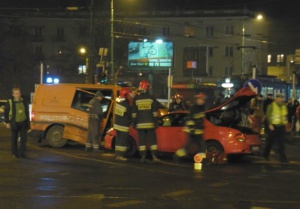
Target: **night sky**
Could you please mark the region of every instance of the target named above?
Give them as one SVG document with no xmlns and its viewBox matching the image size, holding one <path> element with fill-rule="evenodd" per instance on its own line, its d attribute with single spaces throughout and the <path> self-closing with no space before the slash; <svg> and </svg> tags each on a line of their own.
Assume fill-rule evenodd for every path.
<svg viewBox="0 0 300 209">
<path fill-rule="evenodd" d="M 299 7 L 300 1 L 298 0 L 114 0 L 116 9 L 121 9 L 125 7 L 131 6 L 135 10 L 168 10 L 180 9 L 184 10 L 195 9 L 228 9 L 245 8 L 254 10 L 262 12 L 271 17 L 281 18 L 293 18 L 300 17 Z M 90 0 L 0 0 L 0 8 L 38 8 L 61 9 L 71 6 L 88 7 L 90 3 Z M 110 0 L 94 0 L 96 5 L 101 9 L 109 9 L 110 4 Z"/>
</svg>

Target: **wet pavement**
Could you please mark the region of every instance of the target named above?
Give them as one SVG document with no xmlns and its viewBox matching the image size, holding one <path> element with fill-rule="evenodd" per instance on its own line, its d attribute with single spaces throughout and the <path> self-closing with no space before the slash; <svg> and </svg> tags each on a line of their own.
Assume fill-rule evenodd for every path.
<svg viewBox="0 0 300 209">
<path fill-rule="evenodd" d="M 194 170 L 193 162 L 186 162 L 179 164 L 174 163 L 169 155 L 161 156 L 163 160 L 161 164 L 148 163 L 144 164 L 140 163 L 138 158 L 130 159 L 130 162 L 115 162 L 113 153 L 108 151 L 101 153 L 88 153 L 84 151 L 84 147 L 79 145 L 72 145 L 59 149 L 54 149 L 45 145 L 40 146 L 35 140 L 29 140 L 28 147 L 28 159 L 17 159 L 12 157 L 10 151 L 9 132 L 0 126 L 0 209 L 92 209 L 109 208 L 126 208 L 130 209 L 141 208 L 145 209 L 162 208 L 182 209 L 186 208 L 225 209 L 259 209 L 278 208 L 287 209 L 300 207 L 300 139 L 296 138 L 287 143 L 287 154 L 291 162 L 290 164 L 282 164 L 278 162 L 276 155 L 271 155 L 271 161 L 267 162 L 256 156 L 239 159 L 234 158 L 228 165 L 218 166 L 204 166 L 201 172 Z"/>
</svg>

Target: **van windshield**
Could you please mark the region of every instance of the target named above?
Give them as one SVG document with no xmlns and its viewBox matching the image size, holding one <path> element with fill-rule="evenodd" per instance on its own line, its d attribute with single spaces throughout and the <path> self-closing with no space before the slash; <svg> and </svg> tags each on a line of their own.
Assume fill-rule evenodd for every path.
<svg viewBox="0 0 300 209">
<path fill-rule="evenodd" d="M 71 107 L 78 110 L 86 112 L 88 112 L 88 108 L 90 100 L 93 99 L 94 95 L 93 93 L 80 90 L 76 90 L 75 96 L 74 96 Z M 103 118 L 106 118 L 111 104 L 111 100 L 107 99 L 108 98 L 103 98 L 101 102 L 102 106 L 103 114 Z"/>
</svg>

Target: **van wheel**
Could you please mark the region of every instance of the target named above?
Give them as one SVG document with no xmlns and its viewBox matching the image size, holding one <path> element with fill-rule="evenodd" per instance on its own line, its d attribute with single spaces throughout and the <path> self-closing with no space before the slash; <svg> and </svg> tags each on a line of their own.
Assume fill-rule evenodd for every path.
<svg viewBox="0 0 300 209">
<path fill-rule="evenodd" d="M 137 146 L 135 141 L 133 137 L 129 136 L 128 139 L 128 148 L 125 154 L 130 157 L 135 156 L 137 153 Z"/>
<path fill-rule="evenodd" d="M 56 125 L 56 126 L 51 127 L 47 132 L 46 134 L 46 138 L 49 142 L 50 146 L 57 148 L 63 147 L 67 142 L 68 140 L 63 138 L 64 127 Z"/>
</svg>

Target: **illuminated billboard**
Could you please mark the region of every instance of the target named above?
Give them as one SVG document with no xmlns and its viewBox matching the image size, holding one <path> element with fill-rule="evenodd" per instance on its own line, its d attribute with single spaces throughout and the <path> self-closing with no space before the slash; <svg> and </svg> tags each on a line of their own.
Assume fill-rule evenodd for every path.
<svg viewBox="0 0 300 209">
<path fill-rule="evenodd" d="M 173 63 L 173 52 L 174 48 L 172 42 L 159 42 L 161 43 L 153 42 L 130 42 L 128 48 L 128 57 L 129 67 L 136 68 L 167 68 L 172 67 Z"/>
</svg>

